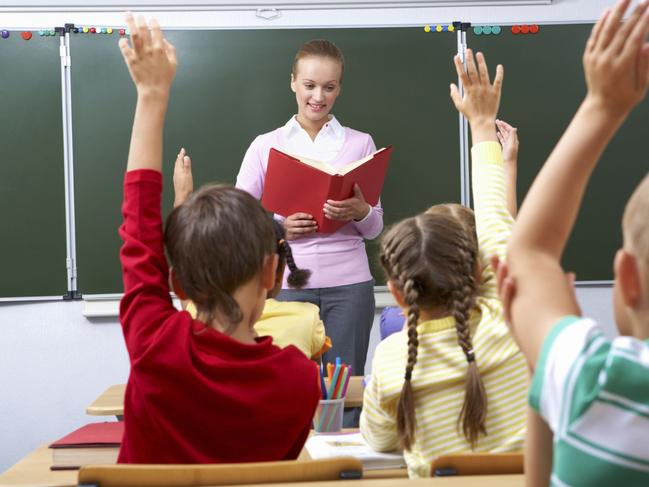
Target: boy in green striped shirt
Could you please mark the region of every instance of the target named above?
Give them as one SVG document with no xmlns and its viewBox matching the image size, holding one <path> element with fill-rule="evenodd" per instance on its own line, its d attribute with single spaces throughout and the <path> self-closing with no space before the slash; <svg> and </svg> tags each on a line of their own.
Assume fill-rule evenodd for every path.
<svg viewBox="0 0 649 487">
<path fill-rule="evenodd" d="M 621 337 L 609 342 L 593 320 L 579 317 L 580 312 L 570 281 L 561 270 L 560 259 L 576 217 L 589 177 L 605 147 L 635 105 L 643 99 L 649 85 L 649 12 L 646 0 L 639 3 L 627 21 L 621 21 L 631 0 L 620 0 L 615 7 L 605 12 L 593 29 L 585 51 L 583 60 L 588 93 L 567 130 L 536 179 L 522 207 L 508 247 L 507 265 L 501 264 L 498 270 L 500 295 L 510 315 L 514 335 L 534 374 L 529 397 L 525 467 L 528 485 L 649 485 L 649 176 L 644 178 L 628 202 L 623 219 L 624 244 L 615 257 L 615 314 Z"/>
</svg>

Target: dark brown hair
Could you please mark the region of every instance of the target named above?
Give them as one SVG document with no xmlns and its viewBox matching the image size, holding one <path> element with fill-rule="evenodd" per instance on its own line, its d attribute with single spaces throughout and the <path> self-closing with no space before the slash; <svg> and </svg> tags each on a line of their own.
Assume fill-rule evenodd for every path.
<svg viewBox="0 0 649 487">
<path fill-rule="evenodd" d="M 332 59 L 340 64 L 341 68 L 341 73 L 339 82 L 342 84 L 344 69 L 344 58 L 341 51 L 333 42 L 323 39 L 314 39 L 302 45 L 295 56 L 291 72 L 295 80 L 297 77 L 297 65 L 299 60 L 305 58 L 313 56 L 318 57 L 323 57 Z"/>
<path fill-rule="evenodd" d="M 400 222 L 387 231 L 381 242 L 380 260 L 389 280 L 402 292 L 408 308 L 407 316 L 408 356 L 404 382 L 397 410 L 397 427 L 402 447 L 408 451 L 414 443 L 416 426 L 414 400 L 411 382 L 413 370 L 417 360 L 418 335 L 417 326 L 421 309 L 444 309 L 455 318 L 458 342 L 465 355 L 468 366 L 464 402 L 458 418 L 458 426 L 473 449 L 480 434 L 486 434 L 485 424 L 487 407 L 487 400 L 482 381 L 477 365 L 469 325 L 469 317 L 477 296 L 478 286 L 475 276 L 478 260 L 478 249 L 473 212 L 458 204 L 432 206 L 427 212 Z"/>
<path fill-rule="evenodd" d="M 287 281 L 290 287 L 298 289 L 303 288 L 306 284 L 311 274 L 310 270 L 298 268 L 293 258 L 291 247 L 286 239 L 285 230 L 281 223 L 273 219 L 274 228 L 277 242 L 277 252 L 279 257 L 278 266 L 278 277 L 286 264 L 289 269 L 289 274 L 287 278 Z"/>
<path fill-rule="evenodd" d="M 165 244 L 168 255 L 179 282 L 188 298 L 194 302 L 199 313 L 206 314 L 211 321 L 216 313 L 223 316 L 231 330 L 243 319 L 243 313 L 232 295 L 235 290 L 258 274 L 261 270 L 265 257 L 274 253 L 277 245 L 272 220 L 256 199 L 246 192 L 227 185 L 213 184 L 203 187 L 195 192 L 181 205 L 175 208 L 167 217 L 165 229 Z"/>
</svg>

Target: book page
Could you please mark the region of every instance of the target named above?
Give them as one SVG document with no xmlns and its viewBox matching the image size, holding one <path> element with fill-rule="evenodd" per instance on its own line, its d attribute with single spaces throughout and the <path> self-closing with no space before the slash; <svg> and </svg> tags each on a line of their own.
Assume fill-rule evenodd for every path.
<svg viewBox="0 0 649 487">
<path fill-rule="evenodd" d="M 386 149 L 382 148 L 369 155 L 364 158 L 348 164 L 344 166 L 338 170 L 338 174 L 343 175 L 347 174 L 371 159 L 377 154 Z"/>
<path fill-rule="evenodd" d="M 344 456 L 351 456 L 359 459 L 362 463 L 365 469 L 388 469 L 405 467 L 405 461 L 401 452 L 397 452 L 383 453 L 372 450 L 366 443 L 360 433 L 338 434 L 340 435 L 323 434 L 311 436 L 307 441 L 305 446 L 309 453 L 312 459 L 328 458 Z"/>
<path fill-rule="evenodd" d="M 294 154 L 285 153 L 306 164 L 331 175 L 345 175 L 374 157 L 378 153 L 384 150 L 386 148 L 382 148 L 369 155 L 359 160 L 347 164 L 341 168 L 337 169 L 327 163 L 304 157 L 298 156 Z"/>
<path fill-rule="evenodd" d="M 286 153 L 287 154 L 303 163 L 315 168 L 332 176 L 338 174 L 335 168 L 324 162 L 299 156 L 294 154 Z"/>
</svg>

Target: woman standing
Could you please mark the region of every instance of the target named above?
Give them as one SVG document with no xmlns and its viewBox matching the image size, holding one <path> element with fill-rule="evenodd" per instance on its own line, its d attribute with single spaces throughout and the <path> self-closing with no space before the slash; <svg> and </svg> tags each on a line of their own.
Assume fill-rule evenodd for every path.
<svg viewBox="0 0 649 487">
<path fill-rule="evenodd" d="M 284 218 L 283 222 L 295 256 L 301 267 L 312 270 L 311 277 L 304 290 L 288 290 L 285 282 L 278 299 L 288 301 L 306 301 L 318 305 L 327 333 L 331 338 L 333 347 L 325 356 L 325 361 L 333 361 L 333 357 L 340 356 L 344 362 L 353 366 L 353 374 L 363 375 L 374 311 L 374 282 L 370 273 L 364 240 L 376 238 L 383 230 L 383 211 L 379 203 L 373 207 L 366 203 L 360 189 L 356 186 L 353 196 L 343 201 L 327 200 L 322 210 L 328 218 L 348 222 L 333 234 L 320 234 L 312 214 L 297 213 Z M 237 186 L 260 198 L 263 190 L 269 152 L 272 147 L 288 153 L 325 162 L 334 167 L 341 167 L 373 153 L 376 149 L 371 136 L 341 125 L 331 112 L 342 87 L 344 60 L 341 51 L 328 40 L 313 40 L 303 45 L 296 54 L 291 74 L 291 89 L 296 94 L 297 112 L 284 126 L 256 138 L 247 151 L 237 178 Z"/>
</svg>

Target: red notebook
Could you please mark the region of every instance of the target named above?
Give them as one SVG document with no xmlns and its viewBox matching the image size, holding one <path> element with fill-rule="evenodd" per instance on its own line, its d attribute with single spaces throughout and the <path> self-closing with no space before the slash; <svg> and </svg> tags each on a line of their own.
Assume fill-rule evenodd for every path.
<svg viewBox="0 0 649 487">
<path fill-rule="evenodd" d="M 261 203 L 268 210 L 285 217 L 300 212 L 311 214 L 318 225 L 318 233 L 333 233 L 348 222 L 331 220 L 325 217 L 323 210 L 324 203 L 329 199 L 339 201 L 352 197 L 354 184 L 358 184 L 367 203 L 374 206 L 378 203 L 392 151 L 391 147 L 380 149 L 363 159 L 348 164 L 342 168 L 335 169 L 325 163 L 292 156 L 273 148 L 270 150 Z"/>
<path fill-rule="evenodd" d="M 99 423 L 91 423 L 81 427 L 53 443 L 48 447 L 52 449 L 53 459 L 52 470 L 69 469 L 78 469 L 81 465 L 92 464 L 103 464 L 116 463 L 124 429 L 124 422 L 103 422 Z"/>
</svg>

